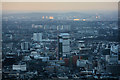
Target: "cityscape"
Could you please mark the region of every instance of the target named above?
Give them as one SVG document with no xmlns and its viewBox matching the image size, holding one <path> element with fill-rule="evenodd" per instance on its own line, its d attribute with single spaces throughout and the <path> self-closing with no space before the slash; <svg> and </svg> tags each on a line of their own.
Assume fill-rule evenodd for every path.
<svg viewBox="0 0 120 80">
<path fill-rule="evenodd" d="M 113 11 L 101 12 L 101 10 L 96 12 L 83 11 L 79 12 L 80 11 L 74 11 L 70 10 L 70 11 L 53 11 L 44 12 L 46 11 L 36 12 L 25 12 L 11 13 L 3 12 L 2 19 L 2 80 L 119 80 L 120 78 L 120 48 L 119 39 L 118 16 L 116 11 Z M 68 3 L 63 3 L 66 4 Z M 4 10 L 4 5 L 3 8 Z M 53 8 L 55 7 L 54 5 Z"/>
</svg>

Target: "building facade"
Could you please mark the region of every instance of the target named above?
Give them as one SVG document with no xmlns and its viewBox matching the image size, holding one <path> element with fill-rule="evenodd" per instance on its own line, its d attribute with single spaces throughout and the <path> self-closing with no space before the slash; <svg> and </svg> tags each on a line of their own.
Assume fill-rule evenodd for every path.
<svg viewBox="0 0 120 80">
<path fill-rule="evenodd" d="M 70 35 L 67 33 L 61 33 L 58 37 L 58 55 L 59 59 L 61 57 L 66 57 L 70 55 Z"/>
</svg>

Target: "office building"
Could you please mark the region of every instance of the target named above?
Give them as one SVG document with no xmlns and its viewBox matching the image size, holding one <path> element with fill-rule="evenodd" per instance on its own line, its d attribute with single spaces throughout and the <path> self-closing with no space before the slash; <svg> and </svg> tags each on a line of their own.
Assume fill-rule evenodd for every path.
<svg viewBox="0 0 120 80">
<path fill-rule="evenodd" d="M 70 35 L 67 33 L 61 33 L 58 37 L 58 55 L 59 59 L 61 57 L 66 57 L 70 55 Z"/>
</svg>

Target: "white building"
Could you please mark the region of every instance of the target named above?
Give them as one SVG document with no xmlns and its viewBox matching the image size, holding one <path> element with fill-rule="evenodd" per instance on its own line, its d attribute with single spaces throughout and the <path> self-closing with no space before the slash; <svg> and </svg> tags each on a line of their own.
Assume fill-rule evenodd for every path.
<svg viewBox="0 0 120 80">
<path fill-rule="evenodd" d="M 38 41 L 41 42 L 42 40 L 42 33 L 33 33 L 33 39 L 34 41 Z"/>
<path fill-rule="evenodd" d="M 49 61 L 49 57 L 38 57 L 44 62 Z"/>
<path fill-rule="evenodd" d="M 13 65 L 12 68 L 13 70 L 26 71 L 27 70 L 26 65 L 27 64 L 15 64 L 17 65 Z"/>
</svg>

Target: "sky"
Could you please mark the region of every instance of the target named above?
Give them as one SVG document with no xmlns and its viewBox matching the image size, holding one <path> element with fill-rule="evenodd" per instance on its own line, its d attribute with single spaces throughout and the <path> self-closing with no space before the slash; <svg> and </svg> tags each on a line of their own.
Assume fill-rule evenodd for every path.
<svg viewBox="0 0 120 80">
<path fill-rule="evenodd" d="M 1 2 L 119 2 L 120 0 L 1 0 Z"/>
<path fill-rule="evenodd" d="M 2 5 L 2 10 L 5 11 L 9 11 L 7 12 L 14 11 L 34 11 L 32 12 L 37 11 L 117 11 L 118 9 L 118 3 L 116 2 L 3 2 Z"/>
</svg>

